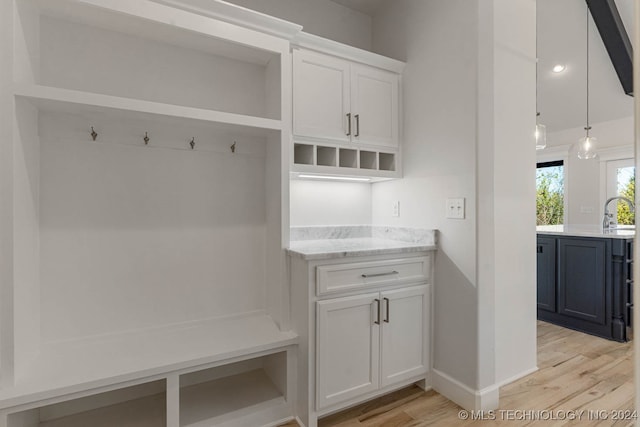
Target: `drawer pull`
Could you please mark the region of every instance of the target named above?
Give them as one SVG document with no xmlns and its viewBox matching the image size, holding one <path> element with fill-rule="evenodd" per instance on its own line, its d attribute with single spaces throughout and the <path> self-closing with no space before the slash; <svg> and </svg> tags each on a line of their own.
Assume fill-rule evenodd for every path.
<svg viewBox="0 0 640 427">
<path fill-rule="evenodd" d="M 397 270 L 396 272 L 394 269 L 394 271 L 382 273 L 368 274 L 362 274 L 361 277 L 366 278 L 377 277 L 393 275 L 399 274 Z"/>
</svg>

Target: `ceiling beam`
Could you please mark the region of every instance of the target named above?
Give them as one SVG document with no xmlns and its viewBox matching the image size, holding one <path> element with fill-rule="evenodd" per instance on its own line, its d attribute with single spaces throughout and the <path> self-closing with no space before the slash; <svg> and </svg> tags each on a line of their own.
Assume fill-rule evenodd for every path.
<svg viewBox="0 0 640 427">
<path fill-rule="evenodd" d="M 623 89 L 626 94 L 633 96 L 633 49 L 627 33 L 614 0 L 585 0 L 600 34 Z"/>
</svg>

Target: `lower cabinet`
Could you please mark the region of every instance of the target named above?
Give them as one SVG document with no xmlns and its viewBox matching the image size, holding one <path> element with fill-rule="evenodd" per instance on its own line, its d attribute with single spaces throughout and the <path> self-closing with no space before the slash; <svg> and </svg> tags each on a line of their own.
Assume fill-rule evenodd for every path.
<svg viewBox="0 0 640 427">
<path fill-rule="evenodd" d="M 297 415 L 303 425 L 310 427 L 317 427 L 320 418 L 415 383 L 424 388 L 430 386 L 432 318 L 433 251 L 416 252 L 381 254 L 366 256 L 337 255 L 325 258 L 321 257 L 295 255 L 290 257 L 292 328 L 298 336 Z"/>
<path fill-rule="evenodd" d="M 566 316 L 590 322 L 599 325 L 605 325 L 611 321 L 606 317 L 611 298 L 611 285 L 606 274 L 606 264 L 607 242 L 602 239 L 579 239 L 563 238 L 558 240 L 558 298 L 557 313 Z"/>
<path fill-rule="evenodd" d="M 543 310 L 551 312 L 556 312 L 556 238 L 538 237 L 537 242 L 537 306 L 538 310 Z"/>
<path fill-rule="evenodd" d="M 602 337 L 619 341 L 628 341 L 631 336 L 632 289 L 632 239 L 627 239 L 600 237 L 578 237 L 546 234 L 537 236 L 537 297 L 538 319 Z"/>
<path fill-rule="evenodd" d="M 427 330 L 430 302 L 430 285 L 421 285 L 404 288 L 331 299 L 317 302 L 317 407 L 321 409 L 428 372 L 427 342 L 429 335 Z"/>
</svg>

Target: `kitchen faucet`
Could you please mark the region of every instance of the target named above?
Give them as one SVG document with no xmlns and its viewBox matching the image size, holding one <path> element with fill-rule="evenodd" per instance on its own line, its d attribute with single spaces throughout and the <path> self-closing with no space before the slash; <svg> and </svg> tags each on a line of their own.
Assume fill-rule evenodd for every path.
<svg viewBox="0 0 640 427">
<path fill-rule="evenodd" d="M 604 207 L 603 231 L 607 231 L 615 228 L 616 223 L 613 218 L 613 214 L 609 212 L 608 207 L 611 201 L 616 200 L 621 200 L 626 202 L 629 205 L 631 213 L 635 211 L 635 207 L 633 202 L 629 199 L 621 196 L 613 197 L 606 200 Z"/>
</svg>

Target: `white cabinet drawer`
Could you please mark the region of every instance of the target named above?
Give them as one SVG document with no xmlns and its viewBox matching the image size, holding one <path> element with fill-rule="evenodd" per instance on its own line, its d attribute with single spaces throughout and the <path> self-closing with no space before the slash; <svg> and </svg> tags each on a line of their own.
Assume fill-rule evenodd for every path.
<svg viewBox="0 0 640 427">
<path fill-rule="evenodd" d="M 316 270 L 317 296 L 365 288 L 374 285 L 379 285 L 429 282 L 430 272 L 430 256 L 407 258 L 368 262 L 339 264 L 318 266 Z"/>
</svg>

